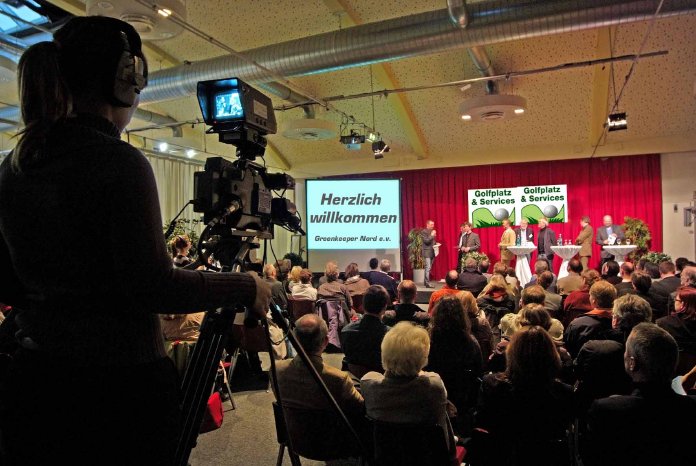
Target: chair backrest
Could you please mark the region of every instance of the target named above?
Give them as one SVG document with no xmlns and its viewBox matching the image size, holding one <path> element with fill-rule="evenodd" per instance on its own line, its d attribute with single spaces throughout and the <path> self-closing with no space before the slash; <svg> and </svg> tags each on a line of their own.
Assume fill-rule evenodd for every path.
<svg viewBox="0 0 696 466">
<path fill-rule="evenodd" d="M 283 406 L 281 411 L 285 421 L 288 448 L 298 455 L 316 461 L 329 461 L 344 458 L 360 456 L 360 449 L 355 443 L 351 434 L 347 429 L 343 422 L 334 411 L 307 409 Z M 280 438 L 282 431 L 279 434 L 277 426 L 277 434 Z"/>
<path fill-rule="evenodd" d="M 243 325 L 233 324 L 232 329 L 232 335 L 233 341 L 238 343 L 240 349 L 250 352 L 268 352 L 269 348 L 267 339 L 263 327 L 260 325 L 256 327 L 250 328 Z"/>
<path fill-rule="evenodd" d="M 373 370 L 369 368 L 358 364 L 349 363 L 347 364 L 348 368 L 348 371 L 352 374 L 358 379 L 362 378 L 365 374 Z"/>
<path fill-rule="evenodd" d="M 407 464 L 412 464 L 422 466 L 440 466 L 453 464 L 454 458 L 450 452 L 441 426 L 431 423 L 397 423 L 371 420 L 373 427 L 374 453 L 374 464 L 378 466 L 401 466 Z"/>
<path fill-rule="evenodd" d="M 353 305 L 353 309 L 358 313 L 360 314 L 364 314 L 363 302 L 364 294 L 357 294 L 351 296 L 352 301 Z"/>
<path fill-rule="evenodd" d="M 307 299 L 302 299 L 288 298 L 288 309 L 292 318 L 293 322 L 296 321 L 304 315 L 314 313 L 314 301 Z"/>
</svg>

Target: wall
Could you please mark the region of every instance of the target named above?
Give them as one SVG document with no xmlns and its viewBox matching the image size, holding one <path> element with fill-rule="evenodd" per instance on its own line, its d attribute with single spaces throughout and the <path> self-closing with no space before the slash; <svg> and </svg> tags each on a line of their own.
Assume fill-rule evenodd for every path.
<svg viewBox="0 0 696 466">
<path fill-rule="evenodd" d="M 669 254 L 674 258 L 685 257 L 692 259 L 696 258 L 694 231 L 694 226 L 685 227 L 683 221 L 683 208 L 694 204 L 693 198 L 696 191 L 696 152 L 662 153 L 661 159 L 663 218 L 663 251 Z M 675 213 L 675 204 L 678 209 Z"/>
</svg>

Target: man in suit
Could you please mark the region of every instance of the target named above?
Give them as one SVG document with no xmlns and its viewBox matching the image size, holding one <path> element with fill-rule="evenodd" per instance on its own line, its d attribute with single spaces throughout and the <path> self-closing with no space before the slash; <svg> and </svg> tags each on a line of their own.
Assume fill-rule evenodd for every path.
<svg viewBox="0 0 696 466">
<path fill-rule="evenodd" d="M 631 277 L 632 285 L 636 294 L 646 300 L 651 305 L 654 320 L 668 315 L 668 296 L 662 294 L 653 287 L 651 278 L 646 272 L 638 271 L 633 273 Z"/>
<path fill-rule="evenodd" d="M 435 256 L 434 247 L 436 235 L 436 231 L 434 228 L 435 224 L 433 220 L 428 220 L 426 223 L 426 229 L 421 230 L 422 244 L 422 254 L 425 264 L 424 277 L 424 286 L 427 288 L 432 288 L 429 282 L 430 273 Z"/>
<path fill-rule="evenodd" d="M 465 263 L 465 266 L 461 274 L 459 274 L 456 284 L 456 288 L 459 290 L 463 290 L 471 292 L 476 299 L 487 284 L 487 280 L 478 269 L 476 260 L 472 258 L 468 258 Z"/>
<path fill-rule="evenodd" d="M 572 292 L 579 289 L 583 286 L 583 280 L 580 274 L 583 272 L 583 266 L 578 259 L 571 259 L 568 264 L 567 268 L 568 274 L 567 276 L 557 280 L 557 291 L 562 296 L 567 296 Z"/>
<path fill-rule="evenodd" d="M 574 244 L 581 246 L 581 250 L 579 251 L 579 255 L 583 270 L 587 270 L 589 260 L 592 255 L 592 242 L 593 230 L 590 224 L 590 217 L 585 215 L 581 218 L 580 222 L 581 230 L 576 239 Z"/>
<path fill-rule="evenodd" d="M 363 416 L 364 402 L 362 397 L 355 387 L 349 374 L 339 370 L 323 362 L 322 353 L 328 344 L 328 328 L 324 320 L 316 314 L 306 314 L 296 321 L 294 333 L 296 337 L 307 353 L 313 365 L 317 370 L 339 405 L 350 418 L 357 419 Z M 281 398 L 284 406 L 298 408 L 331 410 L 331 407 L 302 360 L 299 355 L 291 360 L 277 361 L 276 370 L 278 386 L 281 392 Z M 275 392 L 275 384 L 272 384 Z"/>
<path fill-rule="evenodd" d="M 629 262 L 624 262 L 620 268 L 620 274 L 622 281 L 619 283 L 614 285 L 617 290 L 617 296 L 620 297 L 626 294 L 635 294 L 635 290 L 632 283 L 631 277 L 635 270 L 633 263 Z"/>
<path fill-rule="evenodd" d="M 680 278 L 675 275 L 676 269 L 675 264 L 670 261 L 663 261 L 658 264 L 660 275 L 660 280 L 653 283 L 653 287 L 660 293 L 668 296 L 680 287 Z"/>
<path fill-rule="evenodd" d="M 606 215 L 603 218 L 603 226 L 597 229 L 596 239 L 596 243 L 601 246 L 618 244 L 625 239 L 625 235 L 621 226 L 613 224 L 612 216 Z M 614 256 L 607 251 L 606 252 L 603 248 L 600 255 L 601 259 L 601 264 L 609 260 L 615 260 Z"/>
<path fill-rule="evenodd" d="M 524 246 L 526 243 L 533 244 L 534 242 L 534 231 L 530 228 L 528 228 L 529 223 L 526 218 L 522 218 L 519 228 L 515 228 L 516 243 Z M 527 259 L 531 262 L 531 254 L 527 254 Z"/>
<path fill-rule="evenodd" d="M 510 266 L 510 264 L 515 255 L 512 252 L 508 250 L 508 247 L 515 245 L 515 236 L 514 231 L 511 227 L 510 220 L 505 218 L 502 222 L 502 225 L 505 229 L 501 237 L 501 240 L 499 244 L 501 262 L 503 262 L 506 266 Z"/>
<path fill-rule="evenodd" d="M 397 282 L 389 274 L 391 266 L 390 261 L 386 259 L 384 259 L 380 262 L 379 269 L 370 271 L 368 282 L 372 285 L 379 285 L 385 288 L 390 298 L 390 302 L 396 301 L 397 297 Z"/>
<path fill-rule="evenodd" d="M 463 267 L 462 260 L 463 256 L 471 252 L 476 252 L 480 250 L 481 243 L 479 235 L 471 231 L 472 226 L 470 222 L 463 222 L 460 227 L 460 234 L 458 244 L 458 261 L 456 269 L 460 272 Z"/>
<path fill-rule="evenodd" d="M 540 217 L 538 221 L 539 226 L 538 243 L 538 253 L 537 260 L 544 259 L 548 262 L 550 270 L 552 269 L 553 263 L 553 259 L 555 255 L 551 247 L 556 245 L 556 234 L 552 229 L 548 227 L 548 219 L 545 217 Z"/>
<path fill-rule="evenodd" d="M 344 327 L 341 332 L 341 346 L 344 352 L 344 364 L 355 364 L 371 371 L 383 372 L 381 360 L 381 343 L 384 336 L 389 329 L 381 320 L 389 301 L 389 296 L 383 286 L 374 285 L 369 287 L 363 299 L 363 306 L 365 313 L 361 319 Z"/>
<path fill-rule="evenodd" d="M 624 367 L 633 382 L 635 389 L 631 395 L 603 398 L 594 402 L 589 413 L 589 434 L 588 443 L 593 449 L 583 460 L 588 466 L 603 465 L 621 466 L 626 465 L 667 465 L 671 466 L 692 464 L 696 455 L 696 444 L 693 440 L 696 436 L 696 398 L 676 394 L 670 387 L 678 356 L 678 349 L 675 340 L 664 330 L 653 324 L 641 323 L 632 330 L 625 345 Z"/>
</svg>

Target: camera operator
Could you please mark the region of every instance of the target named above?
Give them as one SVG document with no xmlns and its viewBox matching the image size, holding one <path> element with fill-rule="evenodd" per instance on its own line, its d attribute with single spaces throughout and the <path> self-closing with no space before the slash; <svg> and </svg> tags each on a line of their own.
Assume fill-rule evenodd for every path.
<svg viewBox="0 0 696 466">
<path fill-rule="evenodd" d="M 142 154 L 119 137 L 130 120 L 146 83 L 147 69 L 138 33 L 126 22 L 104 17 L 77 17 L 56 32 L 53 41 L 32 45 L 20 60 L 18 69 L 21 109 L 25 126 L 14 152 L 0 165 L 0 269 L 3 275 L 0 300 L 16 308 L 0 329 L 0 334 L 14 334 L 18 346 L 7 372 L 0 375 L 0 431 L 5 457 L 0 456 L 2 464 L 170 464 L 179 420 L 179 388 L 174 365 L 165 355 L 157 313 L 189 313 L 226 304 L 243 304 L 261 318 L 268 307 L 271 289 L 253 274 L 228 273 L 212 274 L 174 268 L 162 234 L 158 197 L 151 166 Z M 122 260 L 123 231 L 129 232 L 130 259 Z M 104 258 L 98 270 L 92 266 L 95 252 Z"/>
</svg>

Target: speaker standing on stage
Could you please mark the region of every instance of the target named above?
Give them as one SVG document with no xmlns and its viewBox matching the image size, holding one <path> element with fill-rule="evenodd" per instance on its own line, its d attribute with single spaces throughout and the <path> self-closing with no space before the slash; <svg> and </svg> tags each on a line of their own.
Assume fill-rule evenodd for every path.
<svg viewBox="0 0 696 466">
<path fill-rule="evenodd" d="M 592 255 L 592 244 L 593 230 L 590 224 L 590 220 L 589 216 L 583 216 L 580 221 L 580 225 L 582 229 L 575 240 L 575 244 L 581 246 L 579 253 L 581 263 L 584 271 L 588 268 L 589 259 Z"/>
<path fill-rule="evenodd" d="M 458 244 L 459 253 L 458 254 L 458 262 L 456 268 L 460 274 L 463 267 L 462 266 L 462 257 L 471 252 L 479 252 L 481 243 L 479 235 L 471 231 L 472 226 L 470 222 L 463 222 L 460 227 L 460 234 Z"/>
<path fill-rule="evenodd" d="M 171 464 L 179 425 L 179 390 L 175 368 L 165 352 L 157 313 L 187 313 L 237 302 L 251 308 L 259 316 L 265 315 L 271 291 L 257 276 L 239 273 L 213 274 L 174 268 L 162 234 L 162 221 L 152 168 L 142 153 L 119 138 L 139 103 L 139 93 L 146 86 L 147 69 L 138 34 L 129 24 L 109 17 L 75 17 L 54 34 L 54 41 L 37 43 L 24 52 L 18 66 L 21 113 L 25 125 L 15 149 L 0 166 L 0 269 L 3 275 L 0 301 L 14 307 L 0 329 L 0 343 L 15 345 L 12 363 L 0 376 L 0 432 L 5 464 Z M 53 402 L 48 407 L 44 402 L 48 383 Z M 124 235 L 127 235 L 128 257 L 123 256 Z"/>
<path fill-rule="evenodd" d="M 538 221 L 539 226 L 538 241 L 538 254 L 537 259 L 545 259 L 549 265 L 549 269 L 552 269 L 553 265 L 553 260 L 555 255 L 551 247 L 557 245 L 556 233 L 552 229 L 548 227 L 548 219 L 545 217 L 540 217 Z"/>
<path fill-rule="evenodd" d="M 425 264 L 424 277 L 424 287 L 431 288 L 429 281 L 429 277 L 435 257 L 434 247 L 435 243 L 436 233 L 434 229 L 435 224 L 433 220 L 428 220 L 426 223 L 426 229 L 421 230 L 422 244 L 422 254 Z"/>
<path fill-rule="evenodd" d="M 502 224 L 505 229 L 501 238 L 499 245 L 501 257 L 501 261 L 507 266 L 509 266 L 514 256 L 512 252 L 507 249 L 510 246 L 514 246 L 516 239 L 514 230 L 511 227 L 509 219 L 503 219 Z"/>
</svg>

